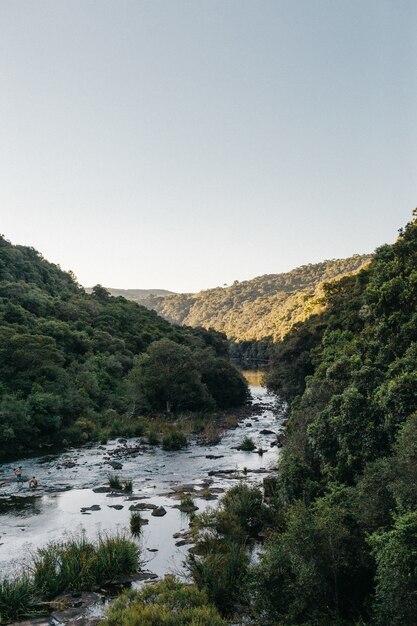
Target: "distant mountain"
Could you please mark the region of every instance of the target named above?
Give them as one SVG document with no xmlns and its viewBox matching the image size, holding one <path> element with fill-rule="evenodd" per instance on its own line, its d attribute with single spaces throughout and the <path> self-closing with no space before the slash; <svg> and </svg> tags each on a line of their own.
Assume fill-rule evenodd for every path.
<svg viewBox="0 0 417 626">
<path fill-rule="evenodd" d="M 152 296 L 164 297 L 171 295 L 175 295 L 175 292 L 163 289 L 129 289 L 107 288 L 111 295 L 116 297 L 121 296 L 125 298 L 142 304 L 143 300 Z M 92 288 L 87 288 L 84 290 L 88 293 L 92 293 Z"/>
<path fill-rule="evenodd" d="M 286 273 L 265 275 L 241 282 L 236 281 L 230 286 L 205 290 L 195 294 L 180 294 L 159 296 L 155 293 L 141 300 L 141 304 L 156 311 L 170 322 L 195 327 L 213 328 L 226 334 L 228 338 L 237 341 L 249 341 L 260 340 L 268 337 L 275 341 L 279 340 L 288 333 L 295 324 L 322 310 L 322 287 L 324 283 L 358 271 L 371 260 L 372 255 L 355 255 L 345 259 L 327 260 L 320 263 L 305 265 Z"/>
</svg>

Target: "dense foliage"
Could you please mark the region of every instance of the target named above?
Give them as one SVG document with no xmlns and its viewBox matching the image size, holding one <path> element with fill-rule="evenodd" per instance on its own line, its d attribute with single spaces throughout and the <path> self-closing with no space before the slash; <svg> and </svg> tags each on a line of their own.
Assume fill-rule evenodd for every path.
<svg viewBox="0 0 417 626">
<path fill-rule="evenodd" d="M 217 611 L 210 603 L 206 594 L 195 586 L 181 583 L 172 576 L 166 576 L 164 580 L 157 583 L 145 586 L 140 591 L 134 590 L 125 591 L 111 607 L 103 626 L 217 626 L 226 626 L 226 622 L 222 619 Z"/>
<path fill-rule="evenodd" d="M 235 281 L 230 287 L 210 289 L 194 294 L 178 294 L 161 297 L 152 295 L 142 300 L 144 305 L 155 310 L 169 321 L 193 327 L 213 328 L 226 334 L 228 338 L 239 342 L 261 340 L 267 337 L 274 341 L 280 340 L 296 323 L 304 320 L 315 312 L 319 312 L 323 309 L 322 296 L 322 284 L 331 280 L 357 271 L 371 260 L 369 255 L 356 255 L 346 259 L 325 261 L 321 263 L 306 265 L 287 273 L 266 275 L 242 282 Z M 254 347 L 254 351 L 264 354 L 264 348 Z M 240 353 L 243 347 L 236 347 L 235 352 Z M 251 346 L 246 346 L 245 354 Z M 251 358 L 260 358 L 254 354 Z"/>
<path fill-rule="evenodd" d="M 214 332 L 183 329 L 172 325 L 153 312 L 121 297 L 111 297 L 107 290 L 97 285 L 89 295 L 79 286 L 71 273 L 66 273 L 44 259 L 32 248 L 17 246 L 0 237 L 0 457 L 35 451 L 46 445 L 80 442 L 92 435 L 98 425 L 118 435 L 119 416 L 130 416 L 138 392 L 132 386 L 129 374 L 138 357 L 145 375 L 144 360 L 152 359 L 162 339 L 170 341 L 171 351 L 188 355 L 187 376 L 194 378 L 196 390 L 191 403 L 180 402 L 172 410 L 225 408 L 246 401 L 246 388 L 241 376 L 223 357 L 228 348 L 225 338 Z M 163 384 L 163 367 L 154 369 L 152 381 L 148 372 L 147 384 L 137 383 L 146 392 L 149 402 L 143 409 L 156 411 L 165 407 L 152 385 Z M 229 396 L 230 379 L 235 381 L 235 391 Z M 130 417 L 129 432 L 134 430 L 134 417 Z M 141 362 L 139 357 L 149 349 Z"/>
<path fill-rule="evenodd" d="M 256 567 L 252 590 L 254 612 L 262 625 L 329 624 L 365 624 L 414 626 L 417 622 L 417 288 L 417 212 L 415 219 L 402 230 L 395 244 L 381 247 L 368 267 L 358 274 L 326 286 L 327 307 L 325 312 L 297 328 L 276 348 L 275 365 L 269 377 L 269 386 L 290 403 L 285 447 L 280 465 L 275 506 L 281 522 L 267 545 L 264 556 Z"/>
</svg>

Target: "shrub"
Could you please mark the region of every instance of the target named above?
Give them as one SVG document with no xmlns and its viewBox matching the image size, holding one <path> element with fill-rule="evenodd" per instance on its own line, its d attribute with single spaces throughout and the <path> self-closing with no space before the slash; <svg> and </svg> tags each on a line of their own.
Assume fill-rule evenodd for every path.
<svg viewBox="0 0 417 626">
<path fill-rule="evenodd" d="M 112 489 L 117 490 L 122 490 L 123 487 L 121 482 L 119 476 L 114 474 L 109 473 L 108 475 L 108 479 L 109 485 Z"/>
<path fill-rule="evenodd" d="M 113 581 L 119 577 L 132 575 L 138 570 L 138 550 L 137 545 L 122 535 L 110 536 L 99 536 L 96 543 L 89 542 L 84 534 L 62 542 L 51 542 L 46 547 L 38 549 L 33 559 L 34 586 L 39 592 L 47 597 L 51 598 L 64 591 L 90 591 L 101 585 Z"/>
<path fill-rule="evenodd" d="M 123 482 L 123 491 L 127 493 L 132 493 L 133 487 L 133 483 L 131 479 L 125 479 Z"/>
<path fill-rule="evenodd" d="M 163 437 L 162 444 L 162 448 L 166 451 L 174 451 L 179 450 L 187 446 L 187 440 L 185 436 L 181 431 L 177 430 L 172 430 Z"/>
<path fill-rule="evenodd" d="M 172 576 L 166 576 L 164 580 L 158 583 L 146 586 L 140 591 L 129 590 L 123 593 L 111 607 L 103 626 L 119 626 L 123 624 L 130 624 L 140 626 L 226 626 L 216 609 L 210 605 L 206 594 L 194 586 L 181 583 Z"/>
<path fill-rule="evenodd" d="M 197 510 L 198 508 L 195 504 L 193 499 L 190 493 L 185 493 L 181 499 L 181 501 L 179 507 L 180 511 L 187 513 L 191 513 Z"/>
<path fill-rule="evenodd" d="M 152 430 L 151 429 L 148 433 L 148 437 L 147 438 L 149 445 L 150 445 L 154 446 L 159 445 L 160 439 L 159 441 L 159 437 L 156 431 Z"/>
<path fill-rule="evenodd" d="M 225 512 L 235 516 L 241 529 L 250 537 L 255 537 L 268 520 L 269 516 L 268 508 L 263 503 L 262 491 L 257 487 L 252 487 L 242 483 L 233 487 L 227 492 L 223 498 L 222 503 Z"/>
<path fill-rule="evenodd" d="M 243 440 L 241 444 L 239 445 L 238 449 L 242 451 L 251 451 L 255 450 L 256 446 L 251 437 L 246 436 Z"/>
<path fill-rule="evenodd" d="M 190 553 L 187 560 L 187 567 L 194 581 L 198 587 L 206 592 L 209 599 L 216 607 L 222 615 L 227 616 L 232 614 L 240 602 L 249 560 L 244 546 L 230 541 L 221 541 L 214 545 L 212 549 L 202 556 Z"/>
<path fill-rule="evenodd" d="M 11 579 L 6 578 L 0 581 L 0 623 L 2 624 L 6 622 L 32 616 L 40 611 L 40 602 L 35 590 L 32 579 L 26 575 L 21 576 L 23 577 Z"/>
<path fill-rule="evenodd" d="M 143 520 L 139 512 L 132 511 L 130 517 L 130 530 L 133 536 L 138 535 L 142 532 L 141 531 L 143 523 Z"/>
</svg>

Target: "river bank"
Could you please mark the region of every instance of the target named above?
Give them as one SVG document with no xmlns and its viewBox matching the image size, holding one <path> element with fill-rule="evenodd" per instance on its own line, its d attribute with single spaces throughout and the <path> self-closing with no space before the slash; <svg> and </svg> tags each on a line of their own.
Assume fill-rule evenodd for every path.
<svg viewBox="0 0 417 626">
<path fill-rule="evenodd" d="M 51 541 L 82 530 L 91 538 L 100 533 L 120 531 L 128 528 L 131 510 L 137 507 L 147 522 L 138 541 L 144 568 L 153 579 L 171 572 L 185 578 L 183 562 L 190 545 L 187 535 L 189 517 L 178 509 L 180 493 L 191 493 L 199 512 L 214 504 L 216 499 L 232 484 L 243 478 L 250 482 L 261 482 L 263 477 L 274 471 L 279 453 L 275 438 L 283 429 L 284 415 L 275 413 L 275 399 L 261 387 L 251 386 L 253 409 L 251 416 L 243 417 L 236 427 L 226 431 L 217 445 L 200 445 L 194 437 L 189 448 L 174 452 L 165 452 L 161 449 L 145 445 L 140 439 L 112 441 L 105 445 L 97 445 L 71 450 L 62 454 L 22 460 L 23 472 L 26 476 L 37 475 L 40 488 L 34 493 L 10 480 L 15 463 L 0 465 L 0 544 L 0 569 L 5 574 L 12 574 L 17 571 L 22 560 L 32 551 Z M 132 494 L 108 492 L 108 472 L 112 470 L 111 461 L 121 464 L 116 474 L 133 482 Z M 251 437 L 265 453 L 244 452 L 237 449 L 245 436 Z M 153 515 L 156 506 L 164 511 L 161 517 Z"/>
</svg>

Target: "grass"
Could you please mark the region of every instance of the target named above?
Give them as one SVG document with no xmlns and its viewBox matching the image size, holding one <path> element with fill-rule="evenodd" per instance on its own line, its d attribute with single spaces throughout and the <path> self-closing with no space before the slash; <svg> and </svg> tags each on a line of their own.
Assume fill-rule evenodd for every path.
<svg viewBox="0 0 417 626">
<path fill-rule="evenodd" d="M 174 451 L 179 450 L 187 446 L 187 440 L 185 436 L 181 431 L 177 430 L 172 430 L 166 434 L 163 438 L 162 442 L 162 446 L 163 450 L 168 451 Z"/>
<path fill-rule="evenodd" d="M 113 474 L 109 473 L 108 476 L 108 480 L 110 488 L 116 490 L 122 490 L 122 484 L 118 475 Z"/>
<path fill-rule="evenodd" d="M 0 581 L 0 624 L 28 617 L 31 617 L 41 612 L 41 603 L 34 587 L 33 580 L 26 574 L 18 578 L 6 578 Z"/>
<path fill-rule="evenodd" d="M 150 445 L 154 446 L 159 445 L 160 441 L 158 434 L 155 430 L 150 430 L 148 433 L 147 440 L 149 444 Z"/>
<path fill-rule="evenodd" d="M 244 451 L 252 451 L 256 449 L 256 446 L 252 438 L 246 436 L 241 443 L 238 448 L 239 450 Z"/>
<path fill-rule="evenodd" d="M 109 473 L 108 476 L 108 480 L 110 488 L 116 491 L 123 491 L 127 493 L 132 493 L 133 487 L 133 483 L 131 479 L 121 479 L 118 475 Z"/>
<path fill-rule="evenodd" d="M 200 590 L 194 585 L 182 584 L 172 576 L 166 576 L 164 580 L 155 584 L 145 586 L 140 591 L 130 590 L 123 593 L 110 608 L 103 626 L 135 625 L 140 626 L 226 626 L 226 622 L 221 617 L 215 608 L 210 604 L 206 593 Z"/>
<path fill-rule="evenodd" d="M 25 566 L 22 575 L 13 579 L 7 578 L 0 580 L 0 625 L 10 621 L 46 613 L 48 606 L 47 600 L 51 599 L 63 592 L 81 592 L 94 590 L 121 577 L 131 576 L 139 570 L 139 553 L 136 544 L 123 535 L 99 535 L 95 543 L 86 539 L 85 532 L 61 542 L 51 542 L 33 554 L 31 563 Z"/>
<path fill-rule="evenodd" d="M 123 482 L 123 491 L 127 493 L 132 493 L 133 487 L 133 483 L 131 479 L 125 479 Z"/>
<path fill-rule="evenodd" d="M 130 576 L 137 572 L 139 564 L 138 559 L 138 550 L 137 545 L 120 534 L 113 536 L 99 535 L 97 542 L 89 542 L 84 533 L 62 542 L 52 542 L 37 551 L 33 558 L 33 579 L 35 589 L 47 598 L 51 598 L 65 591 L 79 592 L 84 591 L 91 591 L 122 576 Z"/>
<path fill-rule="evenodd" d="M 132 536 L 136 536 L 140 535 L 142 528 L 143 524 L 143 520 L 139 512 L 132 511 L 130 517 L 130 529 Z"/>
<path fill-rule="evenodd" d="M 179 510 L 186 513 L 191 513 L 198 509 L 190 493 L 184 493 L 181 499 L 181 501 L 179 506 Z"/>
</svg>

